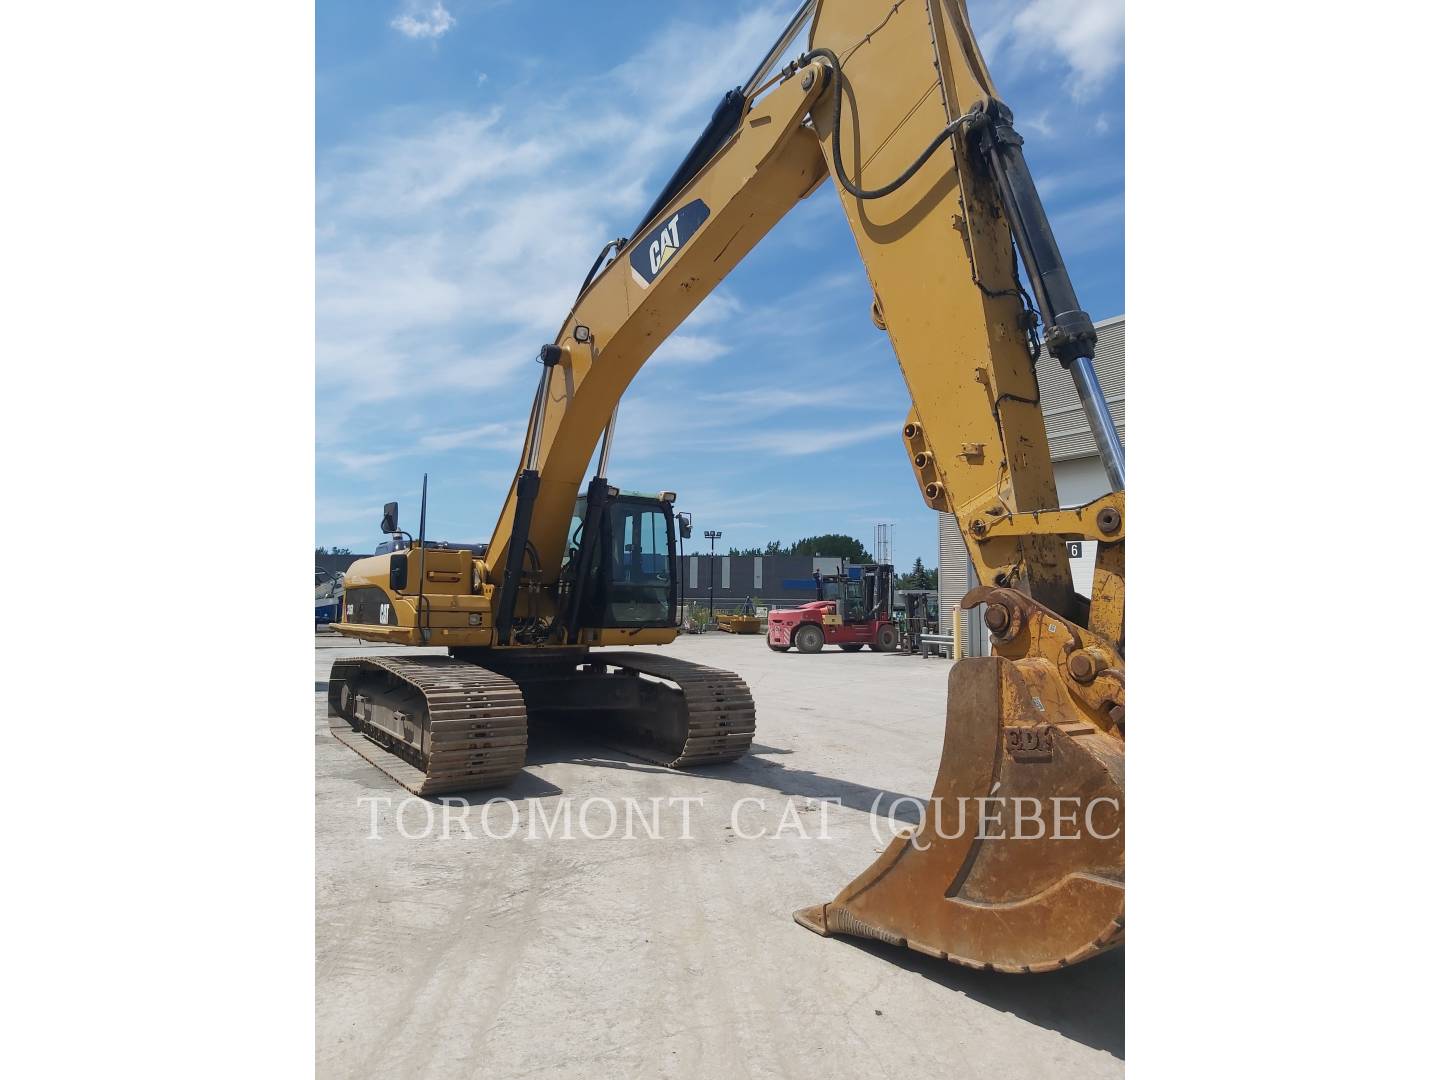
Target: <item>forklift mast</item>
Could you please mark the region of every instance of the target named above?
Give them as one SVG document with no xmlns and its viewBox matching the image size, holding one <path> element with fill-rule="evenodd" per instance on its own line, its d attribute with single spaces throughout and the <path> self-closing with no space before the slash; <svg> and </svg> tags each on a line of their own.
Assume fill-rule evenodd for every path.
<svg viewBox="0 0 1440 1080">
<path fill-rule="evenodd" d="M 824 575 L 818 570 L 813 571 L 817 600 L 835 602 L 836 612 L 846 623 L 890 620 L 892 606 L 894 569 L 892 564 L 860 564 L 848 566 L 842 562 L 840 574 Z"/>
</svg>

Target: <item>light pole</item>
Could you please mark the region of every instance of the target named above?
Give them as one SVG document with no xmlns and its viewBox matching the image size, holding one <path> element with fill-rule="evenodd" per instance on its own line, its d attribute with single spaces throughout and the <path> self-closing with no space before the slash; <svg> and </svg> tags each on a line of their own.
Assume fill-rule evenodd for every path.
<svg viewBox="0 0 1440 1080">
<path fill-rule="evenodd" d="M 710 542 L 710 596 L 709 600 L 710 616 L 709 621 L 713 622 L 715 617 L 714 608 L 715 568 L 715 541 L 723 536 L 720 530 L 706 530 L 704 535 Z"/>
</svg>

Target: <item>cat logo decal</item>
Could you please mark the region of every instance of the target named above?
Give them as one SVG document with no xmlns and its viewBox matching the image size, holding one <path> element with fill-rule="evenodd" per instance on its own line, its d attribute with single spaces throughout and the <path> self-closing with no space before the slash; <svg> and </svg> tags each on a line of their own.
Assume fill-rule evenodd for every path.
<svg viewBox="0 0 1440 1080">
<path fill-rule="evenodd" d="M 663 219 L 636 244 L 630 255 L 632 271 L 640 287 L 648 287 L 677 253 L 709 217 L 709 209 L 702 200 L 694 199 Z"/>
</svg>

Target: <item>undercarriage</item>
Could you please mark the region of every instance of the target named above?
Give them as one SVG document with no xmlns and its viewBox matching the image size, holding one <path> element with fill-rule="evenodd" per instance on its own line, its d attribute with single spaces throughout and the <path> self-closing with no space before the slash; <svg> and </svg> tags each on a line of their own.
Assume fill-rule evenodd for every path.
<svg viewBox="0 0 1440 1080">
<path fill-rule="evenodd" d="M 461 649 L 450 657 L 346 658 L 336 661 L 330 677 L 329 698 L 335 736 L 419 796 L 508 785 L 523 768 L 530 720 L 583 726 L 606 744 L 631 755 L 672 768 L 725 764 L 745 755 L 755 732 L 755 708 L 747 685 L 737 674 L 675 658 L 631 651 L 577 653 L 572 650 L 521 654 Z"/>
</svg>

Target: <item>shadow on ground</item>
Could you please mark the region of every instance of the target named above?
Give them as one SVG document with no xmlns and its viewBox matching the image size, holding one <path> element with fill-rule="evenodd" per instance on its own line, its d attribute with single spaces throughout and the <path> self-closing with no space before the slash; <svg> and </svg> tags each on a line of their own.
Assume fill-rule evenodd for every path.
<svg viewBox="0 0 1440 1080">
<path fill-rule="evenodd" d="M 842 806 L 864 812 L 893 817 L 896 822 L 919 825 L 924 797 L 898 793 L 790 767 L 769 759 L 769 755 L 787 755 L 793 752 L 756 743 L 744 758 L 728 764 L 683 769 L 686 774 L 769 789 L 784 795 L 802 798 L 838 798 Z M 669 774 L 675 772 L 602 743 L 589 728 L 582 732 L 564 722 L 531 720 L 526 766 L 567 762 L 617 770 Z"/>
<path fill-rule="evenodd" d="M 975 970 L 874 940 L 838 936 L 830 940 L 857 949 L 998 1010 L 1124 1060 L 1125 965 L 1123 947 L 1102 954 L 1075 967 L 1048 973 L 1017 975 Z"/>
</svg>

